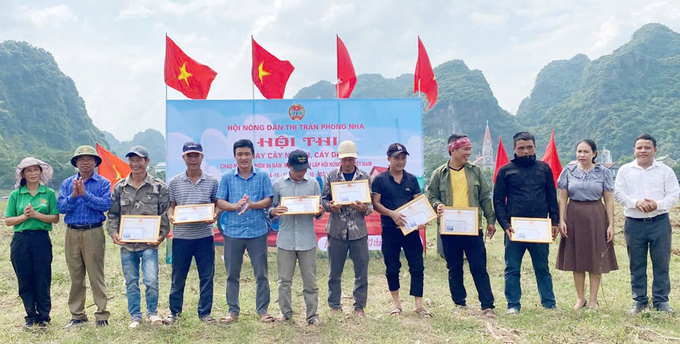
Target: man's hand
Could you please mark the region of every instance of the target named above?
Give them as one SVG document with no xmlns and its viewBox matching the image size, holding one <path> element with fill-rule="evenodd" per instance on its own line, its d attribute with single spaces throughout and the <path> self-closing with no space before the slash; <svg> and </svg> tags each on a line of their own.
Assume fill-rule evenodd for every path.
<svg viewBox="0 0 680 344">
<path fill-rule="evenodd" d="M 248 210 L 251 205 L 251 203 L 248 195 L 246 194 L 245 193 L 243 197 L 237 204 L 237 209 L 235 210 L 239 210 L 240 208 L 240 213 L 239 211 L 238 215 L 242 215 L 243 214 Z"/>
<path fill-rule="evenodd" d="M 568 238 L 567 231 L 567 225 L 565 221 L 561 220 L 560 221 L 559 226 L 559 230 L 564 237 L 567 238 Z"/>
<path fill-rule="evenodd" d="M 487 234 L 486 234 L 489 239 L 493 238 L 494 235 L 496 231 L 495 226 L 494 224 L 487 224 Z"/>
<path fill-rule="evenodd" d="M 85 195 L 86 191 L 83 180 L 80 178 L 77 179 L 78 187 L 78 195 L 82 197 Z"/>
<path fill-rule="evenodd" d="M 115 233 L 111 235 L 112 241 L 113 239 L 114 244 L 120 245 L 124 245 L 124 243 L 120 241 L 119 235 L 116 233 Z"/>
<path fill-rule="evenodd" d="M 512 236 L 514 233 L 514 229 L 512 227 L 508 227 L 505 231 L 505 234 L 510 238 L 512 238 Z"/>
<path fill-rule="evenodd" d="M 396 225 L 400 227 L 404 227 L 407 225 L 405 221 L 406 216 L 403 214 L 398 213 L 395 211 L 391 211 L 390 215 L 389 215 L 391 219 L 395 222 Z"/>
<path fill-rule="evenodd" d="M 155 242 L 148 242 L 145 244 L 152 246 L 157 246 L 161 244 L 165 237 L 159 236 Z"/>
<path fill-rule="evenodd" d="M 273 215 L 274 217 L 278 217 L 287 212 L 288 212 L 288 208 L 282 205 L 280 205 L 273 209 Z"/>
<path fill-rule="evenodd" d="M 351 207 L 358 211 L 362 213 L 365 213 L 368 209 L 367 205 L 360 202 L 361 201 L 356 200 L 354 204 L 350 204 Z"/>
<path fill-rule="evenodd" d="M 73 181 L 73 190 L 72 197 L 77 197 L 79 193 L 78 188 L 79 183 L 77 178 L 76 177 Z"/>
<path fill-rule="evenodd" d="M 214 214 L 212 220 L 207 221 L 205 222 L 211 224 L 216 222 L 217 221 L 218 213 L 217 211 L 214 211 Z"/>
<path fill-rule="evenodd" d="M 445 205 L 443 204 L 439 204 L 436 209 L 437 215 L 437 216 L 442 218 Z"/>
<path fill-rule="evenodd" d="M 556 238 L 559 231 L 558 228 L 558 226 L 552 226 L 552 240 L 556 240 L 554 239 Z"/>
<path fill-rule="evenodd" d="M 656 210 L 657 210 L 657 204 L 654 200 L 645 198 L 645 201 L 648 205 L 650 210 L 649 210 L 650 212 Z"/>
<path fill-rule="evenodd" d="M 318 212 L 314 215 L 316 216 L 320 216 L 324 214 L 325 212 L 324 208 L 320 205 L 319 208 Z"/>
<path fill-rule="evenodd" d="M 335 201 L 331 201 L 329 204 L 331 211 L 331 212 L 335 213 L 339 212 L 339 211 L 342 206 L 343 205 L 336 204 Z"/>
<path fill-rule="evenodd" d="M 640 200 L 636 202 L 636 208 L 640 211 L 646 213 L 653 211 L 657 209 L 657 204 L 654 200 L 646 199 L 644 200 Z"/>
<path fill-rule="evenodd" d="M 174 225 L 175 224 L 174 222 L 175 218 L 174 215 L 174 211 L 172 212 L 168 211 L 167 213 L 167 217 L 170 223 Z"/>
</svg>

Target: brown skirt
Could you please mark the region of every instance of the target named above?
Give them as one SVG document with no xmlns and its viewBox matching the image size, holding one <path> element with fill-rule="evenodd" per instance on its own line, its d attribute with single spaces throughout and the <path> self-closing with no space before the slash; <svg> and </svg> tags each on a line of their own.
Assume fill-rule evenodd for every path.
<svg viewBox="0 0 680 344">
<path fill-rule="evenodd" d="M 565 271 L 598 273 L 596 274 L 606 273 L 618 269 L 613 241 L 608 243 L 606 239 L 608 223 L 605 207 L 602 201 L 577 201 L 569 200 L 566 213 L 567 237 L 562 236 L 560 241 L 556 265 L 557 269 Z"/>
</svg>

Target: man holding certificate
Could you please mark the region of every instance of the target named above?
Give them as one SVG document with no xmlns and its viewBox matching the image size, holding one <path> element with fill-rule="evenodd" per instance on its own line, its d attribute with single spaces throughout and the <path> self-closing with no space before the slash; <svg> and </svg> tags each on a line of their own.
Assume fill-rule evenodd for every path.
<svg viewBox="0 0 680 344">
<path fill-rule="evenodd" d="M 172 283 L 169 299 L 169 306 L 171 314 L 163 321 L 167 324 L 174 323 L 182 313 L 183 298 L 186 279 L 192 262 L 195 257 L 200 283 L 199 287 L 200 293 L 198 305 L 198 315 L 200 320 L 206 323 L 211 323 L 215 321 L 210 315 L 213 301 L 213 280 L 215 264 L 214 242 L 213 238 L 214 208 L 219 182 L 216 178 L 201 170 L 201 164 L 203 160 L 203 149 L 200 143 L 190 141 L 184 144 L 182 157 L 187 167 L 186 171 L 175 176 L 168 182 L 169 196 L 169 204 L 167 215 L 170 222 L 174 224 L 172 246 Z M 177 217 L 174 215 L 177 209 Z"/>
<path fill-rule="evenodd" d="M 399 143 L 394 143 L 389 146 L 387 153 L 389 168 L 374 178 L 372 192 L 374 209 L 381 214 L 382 236 L 382 251 L 386 267 L 386 276 L 394 305 L 390 315 L 401 315 L 402 309 L 399 293 L 400 286 L 399 275 L 401 266 L 400 254 L 403 247 L 408 263 L 411 277 L 410 294 L 415 297 L 415 313 L 425 317 L 434 316 L 422 306 L 424 276 L 423 249 L 418 230 L 411 231 L 408 235 L 404 235 L 400 227 L 408 227 L 405 216 L 395 210 L 413 200 L 421 191 L 418 181 L 415 176 L 404 170 L 407 160 L 408 153 L 405 146 Z"/>
<path fill-rule="evenodd" d="M 330 213 L 326 229 L 328 243 L 329 267 L 330 271 L 328 285 L 329 291 L 328 304 L 332 312 L 341 312 L 341 283 L 343 271 L 348 252 L 354 267 L 355 280 L 353 293 L 354 301 L 354 314 L 360 317 L 365 317 L 364 309 L 367 303 L 368 287 L 368 266 L 369 262 L 368 233 L 365 218 L 373 212 L 373 206 L 370 200 L 369 174 L 355 166 L 358 155 L 356 144 L 351 141 L 342 141 L 338 148 L 338 157 L 340 161 L 340 168 L 329 172 L 324 176 L 322 202 L 324 209 Z M 346 189 L 356 190 L 359 195 L 353 202 L 349 201 L 349 192 L 333 192 L 333 187 L 338 185 Z M 366 188 L 365 192 L 369 202 L 362 204 L 360 188 L 362 180 Z"/>
<path fill-rule="evenodd" d="M 293 313 L 291 298 L 291 287 L 297 261 L 299 263 L 303 286 L 303 292 L 306 308 L 306 320 L 309 325 L 319 325 L 318 306 L 318 289 L 316 281 L 316 249 L 317 245 L 313 219 L 321 217 L 324 212 L 319 203 L 320 189 L 317 180 L 306 175 L 309 165 L 307 153 L 300 150 L 295 150 L 289 154 L 288 163 L 290 169 L 289 174 L 278 178 L 273 184 L 274 194 L 272 204 L 268 211 L 269 216 L 273 218 L 280 217 L 279 228 L 277 238 L 277 259 L 279 304 L 282 313 L 276 321 L 287 321 L 292 319 Z"/>
<path fill-rule="evenodd" d="M 128 304 L 128 311 L 131 317 L 130 329 L 140 325 L 142 321 L 140 287 L 139 289 L 140 265 L 143 275 L 143 282 L 146 287 L 145 293 L 147 318 L 153 325 L 162 324 L 162 319 L 157 315 L 158 294 L 158 246 L 165 238 L 169 231 L 169 224 L 166 212 L 169 202 L 168 188 L 162 180 L 154 178 L 146 172 L 149 161 L 149 154 L 143 146 L 133 146 L 126 155 L 131 172 L 128 177 L 119 181 L 114 187 L 111 197 L 111 208 L 108 213 L 107 230 L 114 243 L 120 245 L 121 263 L 126 285 L 126 293 Z"/>
<path fill-rule="evenodd" d="M 519 314 L 521 307 L 520 301 L 521 297 L 520 275 L 522 258 L 527 250 L 531 256 L 536 278 L 542 306 L 548 309 L 555 309 L 555 301 L 552 280 L 548 265 L 549 243 L 544 243 L 521 241 L 514 241 L 514 236 L 522 237 L 512 228 L 512 218 L 522 217 L 528 223 L 538 223 L 550 216 L 551 225 L 548 229 L 548 240 L 554 240 L 558 232 L 559 214 L 555 184 L 551 168 L 546 162 L 536 161 L 535 150 L 535 139 L 533 135 L 527 132 L 521 132 L 514 135 L 513 139 L 515 156 L 513 160 L 499 169 L 493 195 L 493 202 L 498 221 L 506 233 L 505 242 L 505 293 L 508 304 L 507 314 Z"/>
<path fill-rule="evenodd" d="M 487 236 L 494 237 L 496 220 L 490 193 L 490 188 L 480 168 L 468 162 L 471 152 L 472 144 L 467 135 L 452 134 L 448 140 L 448 149 L 451 159 L 433 172 L 427 190 L 428 198 L 440 218 L 440 226 L 453 228 L 454 232 L 461 223 L 467 228 L 468 223 L 472 224 L 473 233 L 445 233 L 461 235 L 441 235 L 448 270 L 450 292 L 454 303 L 459 307 L 466 307 L 466 292 L 463 282 L 463 269 L 464 253 L 468 261 L 470 270 L 478 292 L 483 314 L 495 318 L 494 307 L 494 297 L 491 289 L 489 276 L 486 267 L 487 259 L 483 233 L 481 229 L 482 211 L 487 221 Z M 442 214 L 455 209 L 445 209 L 445 207 L 454 207 L 460 210 L 467 209 L 472 207 L 477 208 L 477 212 L 470 212 L 470 216 L 457 221 L 443 221 Z"/>
</svg>

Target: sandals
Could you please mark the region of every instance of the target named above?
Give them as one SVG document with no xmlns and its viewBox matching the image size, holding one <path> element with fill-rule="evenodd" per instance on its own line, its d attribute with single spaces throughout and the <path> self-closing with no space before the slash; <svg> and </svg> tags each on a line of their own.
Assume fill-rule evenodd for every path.
<svg viewBox="0 0 680 344">
<path fill-rule="evenodd" d="M 425 308 L 421 307 L 422 308 L 414 309 L 414 311 L 415 313 L 421 316 L 426 317 L 434 317 L 434 314 L 426 310 Z"/>
<path fill-rule="evenodd" d="M 263 323 L 272 323 L 276 321 L 276 319 L 270 315 L 266 313 L 260 316 L 260 321 Z"/>
<path fill-rule="evenodd" d="M 234 322 L 236 322 L 238 319 L 238 315 L 237 315 L 234 313 L 229 313 L 229 314 L 223 317 L 218 321 L 223 324 L 228 324 Z"/>
<path fill-rule="evenodd" d="M 401 307 L 397 307 L 395 306 L 390 312 L 389 314 L 394 316 L 398 316 L 399 315 L 402 313 L 402 309 Z"/>
</svg>

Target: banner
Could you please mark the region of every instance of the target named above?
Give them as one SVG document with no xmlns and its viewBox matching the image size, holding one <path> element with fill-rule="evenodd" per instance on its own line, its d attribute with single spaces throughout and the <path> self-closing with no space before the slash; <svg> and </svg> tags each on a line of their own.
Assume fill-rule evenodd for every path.
<svg viewBox="0 0 680 344">
<path fill-rule="evenodd" d="M 182 159 L 182 145 L 188 141 L 201 142 L 204 150 L 203 171 L 213 175 L 219 179 L 224 172 L 237 166 L 233 154 L 233 143 L 240 139 L 248 139 L 253 142 L 255 149 L 253 164 L 269 173 L 272 181 L 288 173 L 287 161 L 289 153 L 297 148 L 309 153 L 310 169 L 307 173 L 321 182 L 321 177 L 329 171 L 339 168 L 340 162 L 337 156 L 337 147 L 344 139 L 356 142 L 358 152 L 357 167 L 374 176 L 388 168 L 386 150 L 390 144 L 396 142 L 402 143 L 410 153 L 406 167 L 407 171 L 415 175 L 423 189 L 424 160 L 422 134 L 422 102 L 417 98 L 399 99 L 323 99 L 239 100 L 168 100 L 166 104 L 166 179 L 185 171 L 186 167 Z M 373 242 L 380 233 L 379 216 L 375 213 L 366 220 L 371 223 L 369 231 Z M 323 237 L 327 216 L 316 222 L 315 227 L 318 237 Z M 379 245 L 374 242 L 371 246 L 379 249 Z"/>
</svg>

